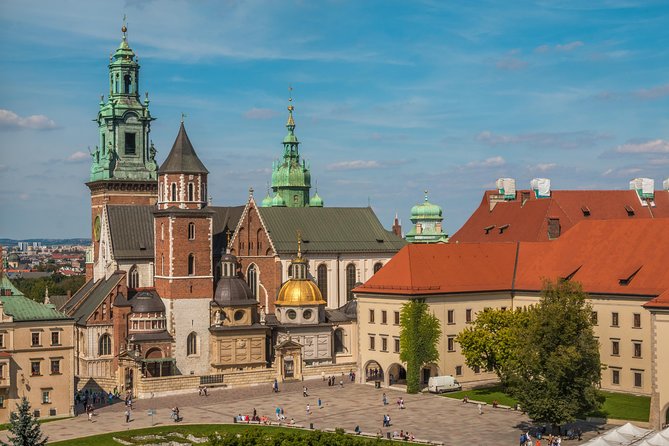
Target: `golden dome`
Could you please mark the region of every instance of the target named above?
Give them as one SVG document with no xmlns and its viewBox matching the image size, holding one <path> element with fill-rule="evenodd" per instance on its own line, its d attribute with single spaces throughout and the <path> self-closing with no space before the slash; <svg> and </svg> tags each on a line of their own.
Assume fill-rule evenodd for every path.
<svg viewBox="0 0 669 446">
<path fill-rule="evenodd" d="M 283 305 L 296 306 L 326 304 L 318 287 L 313 281 L 307 280 L 291 279 L 282 286 L 278 294 L 278 298 L 275 304 L 279 306 Z"/>
</svg>

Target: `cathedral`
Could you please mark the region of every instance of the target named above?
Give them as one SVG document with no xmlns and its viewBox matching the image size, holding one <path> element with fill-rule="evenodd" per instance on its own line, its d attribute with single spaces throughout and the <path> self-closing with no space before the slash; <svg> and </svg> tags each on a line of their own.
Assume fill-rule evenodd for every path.
<svg viewBox="0 0 669 446">
<path fill-rule="evenodd" d="M 316 191 L 312 196 L 310 166 L 300 155 L 291 98 L 281 159 L 274 164 L 268 196 L 258 205 L 250 188 L 246 202 L 236 206 L 213 206 L 207 193 L 209 172 L 188 137 L 183 118 L 169 155 L 159 165 L 150 136 L 152 117 L 148 95 L 140 97 L 139 62 L 128 42 L 126 25 L 122 26 L 122 42 L 109 59 L 109 94 L 100 100 L 98 117 L 99 143 L 93 150 L 90 177 L 92 245 L 87 255 L 87 283 L 59 308 L 75 320 L 75 373 L 79 390 L 87 386 L 139 393 L 184 390 L 200 385 L 281 381 L 357 370 L 357 309 L 352 289 L 375 273 L 406 244 L 396 233 L 385 230 L 371 208 L 326 207 Z"/>
</svg>

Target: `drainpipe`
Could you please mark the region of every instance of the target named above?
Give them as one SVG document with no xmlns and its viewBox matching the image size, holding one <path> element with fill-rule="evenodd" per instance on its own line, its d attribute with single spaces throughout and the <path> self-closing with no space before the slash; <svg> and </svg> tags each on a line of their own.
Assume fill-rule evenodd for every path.
<svg viewBox="0 0 669 446">
<path fill-rule="evenodd" d="M 336 265 L 337 277 L 337 295 L 336 293 L 337 299 L 337 307 L 335 308 L 339 308 L 340 298 L 340 290 L 341 292 L 340 285 L 340 258 L 341 254 L 337 254 L 337 261 Z"/>
</svg>

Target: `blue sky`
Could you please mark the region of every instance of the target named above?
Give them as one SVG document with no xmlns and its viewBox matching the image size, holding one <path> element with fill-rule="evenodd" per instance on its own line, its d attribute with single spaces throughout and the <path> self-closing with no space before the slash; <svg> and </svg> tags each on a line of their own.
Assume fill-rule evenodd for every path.
<svg viewBox="0 0 669 446">
<path fill-rule="evenodd" d="M 128 15 L 128 41 L 141 60 L 141 92 L 149 91 L 153 116 L 152 136 L 162 161 L 171 147 L 183 111 L 189 136 L 210 173 L 210 191 L 216 205 L 243 204 L 252 185 L 259 200 L 264 196 L 272 161 L 281 154 L 289 83 L 293 86 L 296 132 L 326 206 L 367 206 L 368 200 L 388 228 L 396 211 L 408 231 L 410 207 L 423 199 L 423 189 L 429 189 L 431 201 L 443 206 L 447 233 L 455 232 L 480 202 L 483 191 L 499 177 L 515 177 L 519 187 L 527 187 L 533 177 L 548 177 L 556 189 L 625 189 L 630 179 L 641 176 L 655 178 L 657 188 L 669 174 L 669 9 L 666 1 L 410 1 L 75 1 L 4 0 L 0 4 L 0 228 L 0 237 L 73 237 L 90 235 L 87 147 L 97 143 L 96 117 L 100 93 L 105 92 L 108 54 L 120 44 L 122 15 Z"/>
</svg>

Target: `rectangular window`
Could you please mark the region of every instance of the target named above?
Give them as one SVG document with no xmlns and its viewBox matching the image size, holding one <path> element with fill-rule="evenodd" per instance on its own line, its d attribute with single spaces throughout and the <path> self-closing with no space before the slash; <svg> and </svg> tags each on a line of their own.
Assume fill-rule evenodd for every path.
<svg viewBox="0 0 669 446">
<path fill-rule="evenodd" d="M 51 334 L 51 345 L 60 345 L 60 332 L 56 331 L 52 331 Z"/>
<path fill-rule="evenodd" d="M 48 404 L 51 402 L 50 399 L 50 391 L 42 391 L 42 404 Z"/>
<path fill-rule="evenodd" d="M 40 361 L 31 361 L 31 376 L 37 376 L 41 375 L 40 368 Z"/>
<path fill-rule="evenodd" d="M 5 347 L 4 340 L 4 334 L 0 333 L 0 348 L 4 348 Z"/>
<path fill-rule="evenodd" d="M 383 337 L 381 338 L 382 342 L 381 350 L 385 352 L 388 350 L 388 341 L 386 337 Z"/>
<path fill-rule="evenodd" d="M 136 134 L 127 132 L 125 134 L 125 154 L 128 155 L 135 155 L 136 153 Z"/>
<path fill-rule="evenodd" d="M 400 351 L 400 339 L 396 338 L 394 340 L 394 351 L 395 353 L 399 353 Z"/>
<path fill-rule="evenodd" d="M 611 325 L 615 327 L 618 327 L 619 325 L 619 313 L 617 312 L 612 312 L 612 320 Z"/>
<path fill-rule="evenodd" d="M 0 396 L 0 408 L 4 408 L 5 407 L 4 405 L 4 401 L 5 397 L 4 396 Z"/>
<path fill-rule="evenodd" d="M 466 323 L 471 323 L 472 321 L 472 309 L 466 309 Z"/>
<path fill-rule="evenodd" d="M 454 310 L 448 310 L 447 315 L 447 323 L 450 324 L 454 324 Z"/>
<path fill-rule="evenodd" d="M 480 372 L 480 368 L 479 366 L 475 366 L 471 369 L 475 372 L 473 373 L 479 374 Z"/>
<path fill-rule="evenodd" d="M 370 336 L 369 339 L 369 349 L 371 350 L 375 350 L 375 336 Z"/>
<path fill-rule="evenodd" d="M 640 372 L 634 372 L 634 386 L 637 387 L 642 387 L 642 373 Z"/>
<path fill-rule="evenodd" d="M 51 360 L 51 374 L 60 374 L 60 360 Z"/>
<path fill-rule="evenodd" d="M 387 312 L 386 310 L 382 310 L 382 312 L 381 317 L 382 315 L 381 323 L 383 324 L 387 324 Z"/>
<path fill-rule="evenodd" d="M 447 339 L 447 350 L 450 352 L 454 352 L 455 350 L 455 339 L 454 341 L 455 336 L 448 336 Z"/>
<path fill-rule="evenodd" d="M 455 367 L 455 375 L 458 376 L 462 376 L 462 367 L 463 366 L 459 365 Z"/>
<path fill-rule="evenodd" d="M 395 325 L 399 325 L 400 323 L 400 312 L 396 311 L 394 313 L 394 323 Z"/>
<path fill-rule="evenodd" d="M 40 346 L 40 333 L 38 332 L 34 332 L 32 333 L 31 334 L 31 345 L 34 346 Z"/>
<path fill-rule="evenodd" d="M 375 310 L 371 309 L 369 311 L 369 323 L 374 323 L 375 321 Z"/>
<path fill-rule="evenodd" d="M 641 328 L 641 314 L 639 313 L 634 313 L 633 318 L 633 328 Z"/>
<path fill-rule="evenodd" d="M 633 343 L 634 357 L 637 358 L 641 358 L 642 355 L 641 342 L 635 342 Z"/>
<path fill-rule="evenodd" d="M 41 411 L 39 409 L 35 409 L 33 412 L 33 416 L 36 418 L 39 418 L 41 415 Z"/>
<path fill-rule="evenodd" d="M 612 342 L 612 355 L 617 356 L 619 355 L 619 341 L 615 340 L 613 341 Z"/>
<path fill-rule="evenodd" d="M 593 325 L 598 325 L 598 315 L 597 311 L 592 311 L 591 316 L 591 321 Z"/>
<path fill-rule="evenodd" d="M 612 383 L 617 385 L 620 384 L 620 372 L 621 371 L 613 369 L 615 370 L 612 370 Z"/>
</svg>

